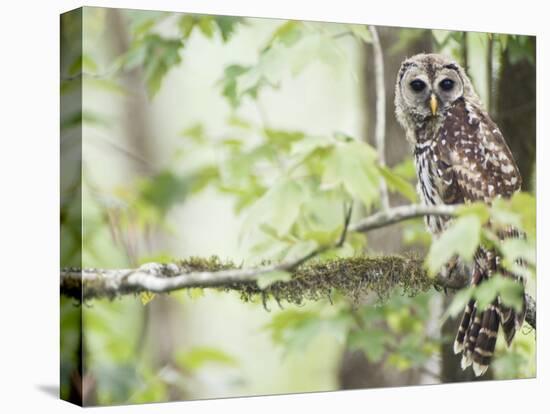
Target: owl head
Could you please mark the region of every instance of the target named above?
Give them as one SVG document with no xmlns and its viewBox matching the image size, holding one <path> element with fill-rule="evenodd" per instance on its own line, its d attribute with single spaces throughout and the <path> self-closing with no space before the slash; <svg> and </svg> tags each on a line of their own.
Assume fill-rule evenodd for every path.
<svg viewBox="0 0 550 414">
<path fill-rule="evenodd" d="M 397 118 L 403 126 L 407 127 L 432 120 L 441 120 L 446 112 L 457 99 L 463 98 L 476 106 L 480 106 L 479 99 L 474 90 L 470 81 L 463 68 L 453 60 L 444 55 L 438 54 L 419 54 L 405 60 L 402 64 L 397 77 L 395 93 L 395 102 Z"/>
</svg>

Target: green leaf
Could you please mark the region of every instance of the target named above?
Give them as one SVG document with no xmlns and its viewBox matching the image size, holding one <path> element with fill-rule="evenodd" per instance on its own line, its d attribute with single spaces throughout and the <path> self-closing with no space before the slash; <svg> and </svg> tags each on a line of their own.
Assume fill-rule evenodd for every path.
<svg viewBox="0 0 550 414">
<path fill-rule="evenodd" d="M 187 296 L 192 300 L 198 299 L 205 296 L 205 289 L 201 288 L 189 288 L 191 289 L 187 289 Z"/>
<path fill-rule="evenodd" d="M 321 334 L 327 334 L 340 343 L 344 343 L 346 337 L 350 326 L 352 322 L 348 314 L 341 313 L 329 316 L 324 316 L 320 315 L 316 312 L 291 309 L 287 309 L 277 314 L 272 318 L 271 322 L 264 326 L 264 329 L 270 331 L 273 342 L 285 346 L 285 352 L 298 352 L 303 353 L 312 340 Z"/>
<path fill-rule="evenodd" d="M 417 194 L 415 189 L 413 185 L 388 168 L 384 166 L 377 166 L 384 179 L 390 191 L 398 192 L 410 201 L 414 203 L 417 201 Z"/>
<path fill-rule="evenodd" d="M 183 38 L 185 39 L 189 38 L 191 34 L 196 23 L 196 20 L 194 16 L 189 14 L 184 14 L 178 21 L 178 27 L 181 33 Z"/>
<path fill-rule="evenodd" d="M 80 74 L 83 72 L 90 73 L 94 73 L 98 71 L 98 67 L 94 61 L 89 55 L 84 54 L 79 56 L 75 59 L 71 65 L 68 70 L 68 74 L 71 76 L 75 76 Z"/>
<path fill-rule="evenodd" d="M 248 67 L 243 71 L 230 79 L 226 74 L 224 81 L 224 94 L 233 106 L 237 107 L 241 102 L 242 98 L 249 96 L 255 98 L 264 87 L 278 88 L 288 71 L 294 76 L 301 72 L 304 68 L 317 59 L 333 67 L 341 66 L 346 63 L 346 55 L 332 38 L 320 30 L 314 31 L 309 29 L 300 21 L 288 21 L 277 28 L 265 48 L 261 52 L 255 65 Z"/>
<path fill-rule="evenodd" d="M 286 260 L 296 260 L 305 257 L 314 251 L 318 247 L 318 243 L 313 240 L 304 240 L 306 241 L 301 241 L 294 243 L 288 251 L 286 255 Z"/>
<path fill-rule="evenodd" d="M 442 318 L 443 321 L 447 319 L 450 316 L 455 317 L 464 310 L 467 304 L 472 297 L 475 289 L 472 285 L 471 287 L 464 288 L 460 290 L 455 294 L 451 303 L 446 310 Z"/>
<path fill-rule="evenodd" d="M 235 115 L 231 115 L 226 121 L 228 125 L 242 129 L 247 130 L 253 129 L 252 128 L 252 124 L 248 121 Z"/>
<path fill-rule="evenodd" d="M 314 62 L 319 61 L 327 65 L 332 68 L 337 68 L 350 63 L 346 61 L 346 55 L 340 48 L 334 39 L 322 32 L 308 34 L 286 54 L 281 57 L 287 61 L 287 66 L 290 66 L 290 72 L 292 76 L 296 76 L 304 71 L 308 66 Z M 356 80 L 356 73 L 348 66 L 351 72 L 351 76 Z"/>
<path fill-rule="evenodd" d="M 163 171 L 149 178 L 143 180 L 138 184 L 139 190 L 140 198 L 156 208 L 163 213 L 169 210 L 175 204 L 184 200 L 188 195 L 190 188 L 190 182 L 188 178 L 176 176 L 172 171 Z"/>
<path fill-rule="evenodd" d="M 440 30 L 432 29 L 432 34 L 434 38 L 440 47 L 441 47 L 446 44 L 452 33 L 451 31 L 444 30 Z"/>
<path fill-rule="evenodd" d="M 289 150 L 291 148 L 292 144 L 303 139 L 305 135 L 302 131 L 293 131 L 279 130 L 271 128 L 264 129 L 264 133 L 269 142 L 274 144 L 278 147 L 285 150 Z"/>
<path fill-rule="evenodd" d="M 319 148 L 327 148 L 334 145 L 335 141 L 328 137 L 323 136 L 317 137 L 307 136 L 300 140 L 292 143 L 290 154 L 292 156 L 302 156 L 302 160 L 303 159 Z"/>
<path fill-rule="evenodd" d="M 372 43 L 372 38 L 367 26 L 366 25 L 352 24 L 348 24 L 347 27 L 349 28 L 356 38 L 366 43 Z"/>
<path fill-rule="evenodd" d="M 202 123 L 195 123 L 195 124 L 181 131 L 179 135 L 183 137 L 191 138 L 195 143 L 200 144 L 204 144 L 206 141 L 204 127 Z"/>
<path fill-rule="evenodd" d="M 204 346 L 200 347 L 196 347 L 187 352 L 180 352 L 176 354 L 175 359 L 179 366 L 191 372 L 195 372 L 200 369 L 209 364 L 213 364 L 232 367 L 237 366 L 238 364 L 237 360 L 232 356 L 217 348 Z"/>
<path fill-rule="evenodd" d="M 317 332 L 318 328 L 318 318 L 315 312 L 291 309 L 287 309 L 275 315 L 269 323 L 264 325 L 264 329 L 271 332 L 271 337 L 274 343 L 290 345 L 288 350 L 292 350 L 292 345 L 305 346 Z"/>
<path fill-rule="evenodd" d="M 222 89 L 222 95 L 227 98 L 232 107 L 236 107 L 240 104 L 241 96 L 237 92 L 237 81 L 238 77 L 250 70 L 250 67 L 238 65 L 231 65 L 226 67 L 224 71 L 224 76 L 221 81 Z"/>
<path fill-rule="evenodd" d="M 322 178 L 322 187 L 326 189 L 341 186 L 353 197 L 359 198 L 369 210 L 379 199 L 379 186 L 381 177 L 376 164 L 376 152 L 368 145 L 354 140 L 346 142 L 342 142 L 332 148 L 326 158 Z"/>
<path fill-rule="evenodd" d="M 485 309 L 493 302 L 496 297 L 498 293 L 496 283 L 498 280 L 496 277 L 482 283 L 474 289 L 474 295 L 476 302 L 477 307 L 480 311 Z"/>
<path fill-rule="evenodd" d="M 355 331 L 349 334 L 349 346 L 353 349 L 362 350 L 370 361 L 375 362 L 379 362 L 386 352 L 388 343 L 391 341 L 391 337 L 386 330 L 373 328 L 365 331 Z"/>
<path fill-rule="evenodd" d="M 518 192 L 513 195 L 510 201 L 510 204 L 513 211 L 521 216 L 521 227 L 526 233 L 534 239 L 536 236 L 536 198 L 531 194 L 523 192 Z"/>
<path fill-rule="evenodd" d="M 501 228 L 505 228 L 511 226 L 517 228 L 521 228 L 521 219 L 520 215 L 516 213 L 511 210 L 509 201 L 499 198 L 494 200 L 491 208 L 491 218 L 493 223 Z"/>
<path fill-rule="evenodd" d="M 121 95 L 127 95 L 127 90 L 116 81 L 114 80 L 103 78 L 88 76 L 84 76 L 83 80 L 87 86 L 93 87 L 99 90 L 102 90 L 108 92 L 115 93 Z"/>
<path fill-rule="evenodd" d="M 234 33 L 238 24 L 244 22 L 244 18 L 240 17 L 226 16 L 214 16 L 214 20 L 218 27 L 220 31 L 223 41 L 226 42 L 229 40 Z"/>
<path fill-rule="evenodd" d="M 228 41 L 234 33 L 238 24 L 244 22 L 244 18 L 240 17 L 226 16 L 209 16 L 189 14 L 184 14 L 178 21 L 178 26 L 184 40 L 189 38 L 194 28 L 198 27 L 207 38 L 213 38 L 215 28 L 217 27 L 224 42 Z"/>
<path fill-rule="evenodd" d="M 423 246 L 430 246 L 432 241 L 432 237 L 431 233 L 427 230 L 425 225 L 422 219 L 415 219 L 406 221 L 406 225 L 403 226 L 403 242 L 408 245 L 419 244 Z"/>
<path fill-rule="evenodd" d="M 259 275 L 257 279 L 257 284 L 260 289 L 264 289 L 276 282 L 281 282 L 279 281 L 285 282 L 291 280 L 291 273 L 284 271 L 273 271 L 268 273 Z"/>
<path fill-rule="evenodd" d="M 146 305 L 154 299 L 156 295 L 154 294 L 156 293 L 148 292 L 141 292 L 140 294 L 140 298 L 142 303 L 144 306 Z"/>
<path fill-rule="evenodd" d="M 519 192 L 513 195 L 511 199 L 504 199 L 500 198 L 493 201 L 491 212 L 492 223 L 501 228 L 507 228 L 511 226 L 524 231 L 529 239 L 536 239 L 536 198 L 529 193 Z"/>
<path fill-rule="evenodd" d="M 179 39 L 171 39 L 162 37 L 157 34 L 147 34 L 142 38 L 135 40 L 130 49 L 126 54 L 122 56 L 118 64 L 127 70 L 131 70 L 138 66 L 142 66 L 148 92 L 150 97 L 153 97 L 159 90 L 164 77 L 172 67 L 177 65 L 181 62 L 181 58 L 179 54 L 180 50 L 183 46 L 183 42 Z"/>
<path fill-rule="evenodd" d="M 505 305 L 512 307 L 517 311 L 520 311 L 523 304 L 523 288 L 521 284 L 512 279 L 503 277 L 496 274 L 476 287 L 472 286 L 462 289 L 456 293 L 451 303 L 445 312 L 442 319 L 444 320 L 450 316 L 454 317 L 463 311 L 470 299 L 475 298 L 477 309 L 481 311 L 487 308 L 495 299 L 498 296 Z"/>
<path fill-rule="evenodd" d="M 143 36 L 147 34 L 160 20 L 166 17 L 170 16 L 170 13 L 161 11 L 148 11 L 146 12 L 137 10 L 133 12 L 128 11 L 131 13 L 130 24 L 130 29 L 132 34 L 134 38 L 138 38 Z"/>
<path fill-rule="evenodd" d="M 415 179 L 417 175 L 416 170 L 413 159 L 411 158 L 405 160 L 398 164 L 393 167 L 392 170 L 395 174 L 406 180 L 411 180 Z"/>
<path fill-rule="evenodd" d="M 487 204 L 480 202 L 474 202 L 476 203 L 465 204 L 461 205 L 458 209 L 457 214 L 461 216 L 475 215 L 479 220 L 482 225 L 488 222 L 490 215 L 489 207 Z"/>
<path fill-rule="evenodd" d="M 279 42 L 287 47 L 291 46 L 297 42 L 302 36 L 303 32 L 303 24 L 301 21 L 291 20 L 279 26 L 273 34 L 269 42 L 267 47 L 270 47 L 275 44 Z"/>
<path fill-rule="evenodd" d="M 503 278 L 498 287 L 498 292 L 499 296 L 504 304 L 513 308 L 518 312 L 520 312 L 522 308 L 523 304 L 523 288 L 520 283 L 507 278 Z"/>
<path fill-rule="evenodd" d="M 202 33 L 208 38 L 212 38 L 214 31 L 214 21 L 212 16 L 203 16 L 198 19 L 198 26 Z"/>
<path fill-rule="evenodd" d="M 430 275 L 433 276 L 439 272 L 443 265 L 449 262 L 454 255 L 458 255 L 466 261 L 471 261 L 480 241 L 481 229 L 481 221 L 477 215 L 467 215 L 462 217 L 457 218 L 438 238 L 433 241 L 426 259 L 426 264 Z"/>
<path fill-rule="evenodd" d="M 250 233 L 252 229 L 258 226 L 262 223 L 267 223 L 272 227 L 277 229 L 277 235 L 280 237 L 287 235 L 299 216 L 301 207 L 307 196 L 304 192 L 301 184 L 286 177 L 284 177 L 277 182 L 259 199 L 254 204 L 250 209 L 247 217 L 243 225 L 242 235 Z"/>
<path fill-rule="evenodd" d="M 521 284 L 512 279 L 503 277 L 497 274 L 486 281 L 477 286 L 474 293 L 477 303 L 478 309 L 484 309 L 492 303 L 498 295 L 503 303 L 508 306 L 512 307 L 518 312 L 521 310 L 523 302 L 523 288 Z"/>
<path fill-rule="evenodd" d="M 536 264 L 536 251 L 535 246 L 528 241 L 524 239 L 504 239 L 500 245 L 501 251 L 504 255 L 504 259 L 510 263 L 512 263 L 519 259 L 525 260 L 529 264 L 535 266 Z"/>
</svg>

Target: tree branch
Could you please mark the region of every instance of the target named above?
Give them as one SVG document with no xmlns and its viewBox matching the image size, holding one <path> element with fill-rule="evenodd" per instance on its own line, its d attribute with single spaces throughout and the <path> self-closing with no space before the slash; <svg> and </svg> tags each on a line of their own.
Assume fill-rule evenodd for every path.
<svg viewBox="0 0 550 414">
<path fill-rule="evenodd" d="M 284 299 L 291 303 L 300 303 L 304 299 L 325 297 L 337 288 L 345 294 L 355 295 L 362 292 L 375 291 L 381 296 L 392 288 L 400 285 L 410 291 L 425 291 L 434 285 L 434 280 L 428 276 L 423 267 L 423 262 L 420 258 L 403 256 L 381 256 L 379 257 L 364 257 L 342 258 L 321 262 L 317 261 L 299 265 L 292 272 L 292 280 L 276 282 L 263 290 L 258 287 L 257 282 L 264 274 L 288 268 L 289 264 L 270 265 L 253 268 L 241 268 L 231 262 L 223 262 L 215 256 L 209 259 L 191 258 L 177 263 L 165 264 L 150 263 L 135 269 L 68 269 L 61 272 L 61 293 L 67 296 L 79 299 L 82 293 L 84 299 L 113 298 L 120 295 L 144 292 L 162 293 L 188 288 L 211 288 L 241 292 L 248 300 L 253 295 L 268 295 L 280 300 Z"/>
<path fill-rule="evenodd" d="M 342 234 L 335 246 L 321 246 L 304 256 L 294 260 L 270 265 L 246 269 L 235 269 L 233 265 L 215 269 L 207 268 L 202 272 L 193 272 L 188 268 L 183 269 L 175 264 L 149 264 L 136 269 L 121 269 L 113 270 L 91 269 L 67 269 L 61 272 L 62 291 L 74 297 L 80 296 L 72 291 L 73 287 L 80 291 L 81 286 L 89 289 L 86 297 L 94 298 L 95 287 L 97 282 L 99 296 L 115 296 L 119 294 L 146 291 L 161 293 L 184 288 L 222 286 L 227 284 L 243 282 L 255 282 L 260 275 L 278 271 L 290 271 L 330 248 L 342 246 L 348 231 L 363 232 L 393 224 L 404 220 L 429 214 L 442 215 L 453 215 L 456 207 L 444 205 L 438 206 L 411 205 L 397 207 L 376 213 L 359 221 L 353 225 L 349 225 L 351 214 L 351 207 L 346 209 Z M 77 282 L 81 279 L 82 283 Z"/>
<path fill-rule="evenodd" d="M 439 205 L 431 206 L 420 204 L 409 205 L 396 207 L 387 210 L 383 210 L 365 218 L 350 226 L 349 231 L 360 232 L 365 232 L 394 224 L 402 221 L 427 215 L 450 216 L 456 215 L 458 206 L 450 205 Z"/>
<path fill-rule="evenodd" d="M 430 278 L 424 268 L 422 259 L 417 257 L 392 255 L 387 256 L 340 258 L 319 262 L 303 263 L 293 268 L 290 281 L 278 281 L 261 290 L 256 282 L 265 274 L 294 266 L 295 261 L 276 265 L 270 265 L 253 268 L 241 268 L 230 262 L 223 262 L 215 257 L 208 259 L 192 258 L 176 263 L 165 264 L 151 263 L 135 269 L 69 269 L 61 271 L 61 293 L 68 297 L 87 300 L 102 298 L 113 298 L 127 294 L 137 294 L 143 292 L 163 293 L 192 288 L 210 288 L 226 291 L 235 291 L 240 293 L 243 300 L 248 301 L 260 296 L 264 302 L 269 297 L 273 297 L 278 303 L 284 301 L 298 305 L 305 300 L 317 300 L 328 297 L 336 291 L 355 300 L 363 295 L 374 292 L 381 300 L 386 298 L 394 288 L 402 288 L 405 294 L 414 295 L 428 290 L 433 287 L 457 289 L 467 286 L 468 280 L 462 276 L 446 279 L 442 277 Z M 534 299 L 528 296 L 526 321 L 535 328 L 536 324 L 536 309 Z"/>
<path fill-rule="evenodd" d="M 433 288 L 459 289 L 468 285 L 469 279 L 463 275 L 457 275 L 450 278 L 439 276 L 432 278 L 428 276 L 424 268 L 422 259 L 411 256 L 384 256 L 339 258 L 321 262 L 307 262 L 312 258 L 332 248 L 342 246 L 348 231 L 365 232 L 412 218 L 428 215 L 440 215 L 451 216 L 456 214 L 457 206 L 447 205 L 432 206 L 418 205 L 408 205 L 381 211 L 350 225 L 351 207 L 346 209 L 342 234 L 334 245 L 321 246 L 310 253 L 295 260 L 249 268 L 242 268 L 231 262 L 222 262 L 215 257 L 209 259 L 193 258 L 170 264 L 149 263 L 136 269 L 62 269 L 60 277 L 62 295 L 80 300 L 89 300 L 99 298 L 114 298 L 121 295 L 148 292 L 162 293 L 191 288 L 213 288 L 225 291 L 237 291 L 245 301 L 259 295 L 264 301 L 268 297 L 274 297 L 279 304 L 281 300 L 297 304 L 307 299 L 313 300 L 328 297 L 335 291 L 355 298 L 373 291 L 381 298 L 385 298 L 393 288 L 401 287 L 407 294 L 413 295 Z M 292 280 L 275 282 L 264 289 L 260 289 L 257 282 L 268 273 L 286 271 L 292 273 Z M 527 308 L 526 321 L 536 329 L 536 305 L 534 299 L 527 295 Z"/>
</svg>

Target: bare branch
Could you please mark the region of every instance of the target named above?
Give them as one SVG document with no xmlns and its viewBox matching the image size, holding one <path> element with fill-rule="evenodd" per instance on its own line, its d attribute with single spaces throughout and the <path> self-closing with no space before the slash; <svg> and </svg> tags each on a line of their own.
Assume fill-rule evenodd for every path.
<svg viewBox="0 0 550 414">
<path fill-rule="evenodd" d="M 371 35 L 375 65 L 376 99 L 376 115 L 375 138 L 375 142 L 378 153 L 379 162 L 382 166 L 386 166 L 385 157 L 385 140 L 386 118 L 386 96 L 384 78 L 384 62 L 382 49 L 379 37 L 375 26 L 369 25 L 368 28 Z M 389 209 L 389 199 L 387 185 L 383 179 L 380 185 L 382 209 Z"/>
<path fill-rule="evenodd" d="M 358 232 L 365 232 L 394 224 L 402 221 L 427 215 L 450 216 L 455 216 L 458 206 L 450 205 L 437 205 L 431 206 L 420 204 L 409 205 L 396 207 L 387 210 L 383 210 L 365 218 L 350 226 L 349 231 Z"/>
</svg>

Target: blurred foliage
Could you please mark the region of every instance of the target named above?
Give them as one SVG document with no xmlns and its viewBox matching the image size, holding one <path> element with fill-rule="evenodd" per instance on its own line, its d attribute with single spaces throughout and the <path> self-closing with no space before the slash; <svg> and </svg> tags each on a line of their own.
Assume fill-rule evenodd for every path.
<svg viewBox="0 0 550 414">
<path fill-rule="evenodd" d="M 314 310 L 287 309 L 277 314 L 265 327 L 271 334 L 273 341 L 283 347 L 285 354 L 293 352 L 300 353 L 308 351 L 308 346 L 317 335 L 329 335 L 340 344 L 364 352 L 368 360 L 378 362 L 383 359 L 396 368 L 402 370 L 422 365 L 438 350 L 440 340 L 430 338 L 428 332 L 428 321 L 430 317 L 430 304 L 431 294 L 421 294 L 414 297 L 403 296 L 396 291 L 389 300 L 377 304 L 370 301 L 358 307 L 341 302 L 328 306 L 321 304 Z"/>
<path fill-rule="evenodd" d="M 257 63 L 249 66 L 244 66 L 236 64 L 226 67 L 223 77 L 220 81 L 222 92 L 233 107 L 238 107 L 246 95 L 255 100 L 259 92 L 265 87 L 278 88 L 284 76 L 289 73 L 295 78 L 312 63 L 318 61 L 335 68 L 348 65 L 348 61 L 338 39 L 343 35 L 352 35 L 360 41 L 367 43 L 371 42 L 370 34 L 364 25 L 349 25 L 337 24 L 329 25 L 310 22 L 294 21 L 288 21 L 277 28 L 260 52 Z M 352 68 L 346 68 L 354 75 Z"/>
<path fill-rule="evenodd" d="M 181 126 L 180 135 L 162 169 L 133 177 L 125 184 L 106 190 L 91 180 L 84 164 L 83 201 L 83 262 L 97 266 L 132 266 L 148 261 L 171 261 L 169 253 L 144 248 L 153 230 L 168 233 L 173 232 L 169 212 L 208 190 L 233 201 L 234 213 L 243 218 L 240 239 L 247 252 L 245 263 L 256 264 L 265 259 L 280 260 L 302 257 L 320 246 L 333 245 L 342 233 L 346 209 L 354 205 L 355 214 L 373 212 L 380 207 L 379 183 L 384 179 L 390 190 L 416 203 L 414 164 L 408 158 L 390 168 L 379 164 L 376 150 L 366 143 L 364 137 L 352 137 L 340 131 L 327 131 L 321 135 L 285 128 L 249 120 L 240 112 L 245 102 L 255 102 L 266 89 L 276 91 L 286 79 L 300 75 L 311 63 L 320 62 L 333 70 L 333 76 L 358 76 L 342 43 L 351 37 L 358 47 L 373 42 L 367 26 L 293 21 L 281 21 L 267 38 L 253 63 L 237 60 L 220 69 L 216 87 L 222 100 L 232 109 L 222 135 L 214 134 L 206 123 L 196 122 Z M 316 337 L 327 336 L 342 349 L 360 349 L 371 362 L 383 362 L 402 371 L 421 366 L 439 352 L 439 345 L 444 339 L 428 323 L 436 311 L 434 291 L 411 298 L 396 290 L 384 303 L 370 297 L 352 301 L 335 292 L 328 301 L 318 301 L 303 308 L 292 306 L 275 313 L 263 329 L 286 355 L 305 353 Z M 138 357 L 139 310 L 156 297 L 148 294 L 115 302 L 96 301 L 83 311 L 87 354 L 86 367 L 97 383 L 97 399 L 99 404 L 164 401 L 174 395 L 195 398 L 202 373 L 213 368 L 239 371 L 240 361 L 225 350 L 224 341 L 174 350 L 171 363 L 159 369 L 148 352 Z M 137 92 L 125 90 L 124 76 L 139 72 L 149 99 L 155 99 L 169 73 L 186 64 L 188 45 L 200 39 L 225 45 L 241 33 L 248 33 L 250 18 L 123 10 L 122 14 L 130 39 L 128 50 L 113 59 L 93 55 L 92 50 L 74 51 L 62 64 L 61 93 L 66 96 L 78 90 L 76 79 L 82 79 L 85 90 L 124 98 Z M 535 282 L 535 197 L 523 192 L 508 200 L 498 200 L 490 207 L 478 203 L 463 207 L 458 218 L 441 237 L 432 241 L 421 220 L 409 220 L 400 226 L 405 243 L 429 248 L 425 264 L 433 275 L 454 255 L 470 263 L 479 243 L 498 249 L 506 269 L 525 275 L 530 290 Z M 497 35 L 431 30 L 435 50 L 453 55 L 461 61 L 467 53 L 484 60 L 487 40 L 493 35 L 501 52 L 507 48 L 509 60 L 534 62 L 534 52 L 525 36 Z M 496 378 L 514 378 L 534 375 L 535 333 L 518 334 L 510 351 L 499 337 L 494 369 Z M 518 304 L 518 289 L 500 276 L 476 289 L 468 288 L 457 293 L 445 316 L 458 314 L 471 296 L 486 304 L 498 294 L 512 307 Z M 81 113 L 67 114 L 60 122 L 65 135 L 80 125 L 109 132 L 117 121 L 110 113 L 93 111 L 85 102 Z M 63 255 L 79 250 L 80 238 L 70 236 L 81 226 L 72 203 L 62 206 Z M 318 260 L 364 254 L 369 242 L 364 235 L 349 234 L 343 246 L 325 251 Z M 388 53 L 398 53 L 427 30 L 399 29 L 399 37 Z M 495 244 L 496 231 L 512 224 L 523 231 L 526 237 Z M 91 12 L 84 17 L 96 37 L 106 28 L 105 13 Z M 63 303 L 62 315 L 74 334 L 80 328 L 68 302 Z M 262 278 L 263 287 L 290 277 L 287 272 L 275 272 Z M 176 297 L 184 302 L 204 296 L 204 290 L 195 289 Z M 68 393 L 67 377 L 77 361 L 71 360 L 66 366 L 60 392 Z M 63 39 L 71 35 L 70 17 L 61 22 Z M 477 89 L 483 91 L 487 83 L 475 72 L 473 78 Z M 63 337 L 67 348 L 79 346 L 72 334 Z M 518 267 L 519 257 L 528 263 Z"/>
</svg>

